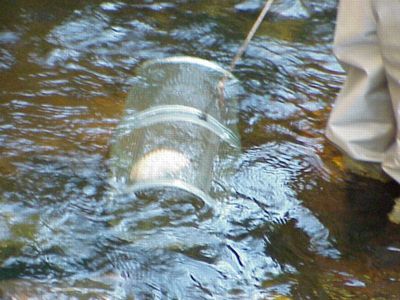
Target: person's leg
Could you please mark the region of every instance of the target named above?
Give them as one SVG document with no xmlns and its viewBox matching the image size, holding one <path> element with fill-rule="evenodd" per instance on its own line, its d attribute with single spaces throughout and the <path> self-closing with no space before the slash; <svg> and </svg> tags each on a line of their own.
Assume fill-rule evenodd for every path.
<svg viewBox="0 0 400 300">
<path fill-rule="evenodd" d="M 337 98 L 329 119 L 326 134 L 330 140 L 351 157 L 358 160 L 382 163 L 386 149 L 394 142 L 395 126 L 392 106 L 388 89 L 378 40 L 375 17 L 372 10 L 371 0 L 342 0 L 339 5 L 334 44 L 334 52 L 347 74 L 346 80 L 342 89 Z M 398 0 L 386 0 L 395 2 Z"/>
<path fill-rule="evenodd" d="M 383 163 L 383 169 L 393 178 L 400 183 L 400 112 L 400 16 L 400 0 L 374 0 L 373 5 L 375 13 L 378 31 L 378 36 L 382 54 L 385 71 L 397 125 L 396 138 L 391 148 L 386 152 Z"/>
<path fill-rule="evenodd" d="M 399 17 L 400 13 L 400 0 L 374 0 L 373 5 L 378 31 L 378 36 L 387 80 L 396 121 L 396 137 L 391 147 L 385 154 L 382 166 L 386 173 L 400 183 L 400 95 L 400 21 Z M 390 221 L 394 223 L 400 224 L 400 196 L 396 200 L 392 210 L 388 215 Z"/>
</svg>

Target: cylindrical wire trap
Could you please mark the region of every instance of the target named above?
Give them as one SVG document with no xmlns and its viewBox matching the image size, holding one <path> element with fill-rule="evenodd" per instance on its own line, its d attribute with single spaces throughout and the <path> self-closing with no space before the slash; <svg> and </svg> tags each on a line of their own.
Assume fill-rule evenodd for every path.
<svg viewBox="0 0 400 300">
<path fill-rule="evenodd" d="M 241 147 L 237 128 L 238 118 L 237 99 L 242 88 L 232 74 L 212 62 L 192 57 L 172 57 L 170 58 L 153 60 L 145 63 L 137 70 L 138 79 L 130 91 L 126 100 L 125 113 L 112 140 L 111 155 L 111 167 L 113 182 L 125 184 L 132 192 L 151 189 L 174 188 L 185 191 L 207 201 L 211 183 L 216 176 L 215 163 L 222 153 L 229 153 L 229 149 L 236 151 Z M 225 82 L 221 91 L 220 81 Z"/>
</svg>

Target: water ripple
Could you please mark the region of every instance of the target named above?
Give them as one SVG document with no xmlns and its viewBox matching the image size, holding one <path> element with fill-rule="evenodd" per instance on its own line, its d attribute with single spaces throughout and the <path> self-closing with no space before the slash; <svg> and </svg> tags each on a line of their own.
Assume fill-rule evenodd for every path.
<svg viewBox="0 0 400 300">
<path fill-rule="evenodd" d="M 240 101 L 240 129 L 243 153 L 222 158 L 215 164 L 224 176 L 212 183 L 212 201 L 206 202 L 171 192 L 133 195 L 110 183 L 108 165 L 109 140 L 123 112 L 124 99 L 131 84 L 138 81 L 134 69 L 145 60 L 180 54 L 193 55 L 212 60 L 226 68 L 255 19 L 255 14 L 237 11 L 238 1 L 228 0 L 223 3 L 212 1 L 135 1 L 90 1 L 59 4 L 39 2 L 4 4 L 4 30 L 0 32 L 0 73 L 4 81 L 1 88 L 0 119 L 0 286 L 3 297 L 97 299 L 274 299 L 281 297 L 302 298 L 387 297 L 398 294 L 397 251 L 398 230 L 384 223 L 390 204 L 386 198 L 393 194 L 390 187 L 358 177 L 354 181 L 341 165 L 340 154 L 327 144 L 323 135 L 331 104 L 343 80 L 343 72 L 331 52 L 336 1 L 280 1 L 287 15 L 275 15 L 265 20 L 234 72 L 244 88 Z"/>
</svg>

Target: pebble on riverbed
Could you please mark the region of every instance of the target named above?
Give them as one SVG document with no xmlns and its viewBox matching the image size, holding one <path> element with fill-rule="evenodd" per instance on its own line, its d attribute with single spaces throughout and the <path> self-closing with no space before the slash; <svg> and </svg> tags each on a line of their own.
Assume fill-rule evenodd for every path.
<svg viewBox="0 0 400 300">
<path fill-rule="evenodd" d="M 395 199 L 395 202 L 391 211 L 388 215 L 388 219 L 393 223 L 398 224 L 400 224 L 400 198 L 396 198 L 398 199 Z"/>
</svg>

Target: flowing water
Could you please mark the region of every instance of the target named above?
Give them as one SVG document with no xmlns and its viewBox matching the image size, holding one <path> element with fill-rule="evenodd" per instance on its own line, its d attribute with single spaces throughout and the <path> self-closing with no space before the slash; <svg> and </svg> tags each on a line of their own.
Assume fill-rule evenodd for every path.
<svg viewBox="0 0 400 300">
<path fill-rule="evenodd" d="M 239 103 L 239 126 L 242 148 L 240 156 L 227 162 L 234 171 L 221 182 L 213 182 L 213 202 L 206 203 L 194 198 L 155 193 L 150 197 L 141 197 L 130 194 L 113 194 L 108 185 L 109 172 L 107 165 L 110 139 L 123 114 L 124 102 L 130 86 L 137 81 L 134 70 L 145 60 L 176 55 L 195 56 L 215 62 L 226 68 L 256 17 L 253 8 L 258 1 L 213 0 L 137 1 L 71 1 L 3 0 L 0 14 L 0 296 L 15 299 L 396 299 L 400 296 L 400 229 L 387 221 L 386 215 L 398 190 L 396 186 L 352 174 L 345 168 L 341 154 L 325 140 L 323 133 L 329 112 L 344 76 L 331 51 L 336 7 L 335 1 L 289 0 L 276 3 L 272 14 L 266 19 L 234 72 L 245 92 Z"/>
</svg>

